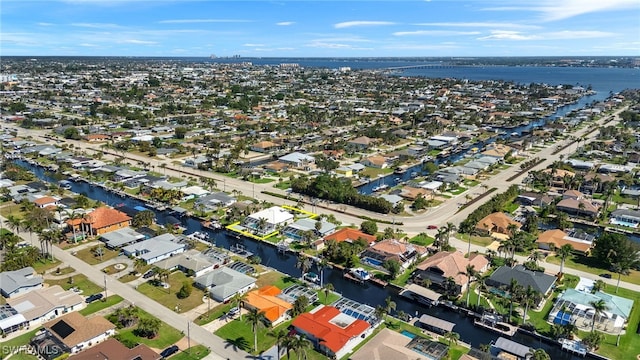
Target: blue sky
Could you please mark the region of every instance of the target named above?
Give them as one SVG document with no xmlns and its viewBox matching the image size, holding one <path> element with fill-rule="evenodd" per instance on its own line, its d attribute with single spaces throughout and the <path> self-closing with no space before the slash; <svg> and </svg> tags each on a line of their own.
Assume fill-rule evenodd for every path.
<svg viewBox="0 0 640 360">
<path fill-rule="evenodd" d="M 495 0 L 367 1 L 297 0 L 256 1 L 120 0 L 2 0 L 0 7 L 0 55 L 179 56 L 229 56 L 233 55 L 265 57 L 333 57 L 444 56 L 562 56 L 611 55 L 640 56 L 640 0 Z"/>
</svg>

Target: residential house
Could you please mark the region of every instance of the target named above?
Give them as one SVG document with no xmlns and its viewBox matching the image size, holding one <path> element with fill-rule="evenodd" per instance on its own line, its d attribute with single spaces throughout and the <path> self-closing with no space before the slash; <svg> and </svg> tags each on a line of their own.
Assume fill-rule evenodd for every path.
<svg viewBox="0 0 640 360">
<path fill-rule="evenodd" d="M 140 241 L 146 238 L 145 235 L 138 232 L 132 228 L 128 227 L 103 234 L 100 236 L 100 240 L 104 242 L 107 248 L 112 249 L 116 249 L 126 245 Z"/>
<path fill-rule="evenodd" d="M 349 149 L 357 151 L 362 151 L 366 150 L 375 143 L 375 139 L 370 138 L 366 136 L 362 136 L 357 138 L 347 141 L 346 146 Z"/>
<path fill-rule="evenodd" d="M 173 234 L 166 233 L 164 234 L 123 247 L 122 251 L 126 256 L 130 256 L 142 259 L 148 264 L 152 264 L 170 257 L 185 251 L 186 244 L 180 242 Z"/>
<path fill-rule="evenodd" d="M 66 353 L 73 354 L 104 341 L 110 336 L 115 335 L 115 326 L 102 316 L 95 316 L 88 318 L 77 312 L 70 312 L 58 318 L 43 325 L 45 331 L 35 337 L 31 340 L 31 344 L 38 350 L 40 356 L 48 360 L 56 359 Z"/>
<path fill-rule="evenodd" d="M 8 299 L 7 303 L 25 317 L 25 319 L 29 322 L 28 327 L 38 327 L 43 323 L 71 311 L 77 311 L 85 307 L 84 297 L 71 290 L 65 290 L 58 285 L 38 289 L 17 297 Z"/>
<path fill-rule="evenodd" d="M 348 358 L 351 360 L 432 360 L 433 358 L 413 349 L 409 345 L 413 339 L 396 331 L 384 328 L 373 337 L 363 346 Z"/>
<path fill-rule="evenodd" d="M 483 151 L 481 155 L 486 157 L 490 157 L 502 160 L 511 152 L 512 156 L 517 156 L 517 151 L 510 146 L 498 143 L 494 143 L 487 146 L 487 150 Z"/>
<path fill-rule="evenodd" d="M 86 215 L 84 218 L 72 219 L 67 220 L 67 224 L 74 229 L 75 232 L 84 232 L 93 236 L 98 236 L 109 232 L 128 227 L 131 225 L 132 218 L 123 212 L 109 207 L 99 207 Z"/>
<path fill-rule="evenodd" d="M 321 305 L 310 312 L 304 313 L 295 318 L 291 325 L 296 332 L 307 337 L 319 352 L 333 358 L 341 358 L 348 353 L 366 338 L 371 329 L 370 324 L 363 320 L 357 319 L 341 312 L 336 307 Z"/>
<path fill-rule="evenodd" d="M 294 219 L 293 214 L 278 206 L 273 206 L 273 207 L 259 211 L 246 217 L 242 223 L 243 227 L 250 229 L 256 233 L 262 235 L 268 234 L 280 227 L 284 227 Z"/>
<path fill-rule="evenodd" d="M 197 209 L 196 205 L 197 206 L 203 206 L 205 210 L 213 210 L 217 209 L 221 207 L 226 207 L 230 206 L 236 202 L 236 198 L 229 195 L 223 192 L 217 192 L 215 193 L 209 194 L 198 198 L 195 202 L 194 208 Z"/>
<path fill-rule="evenodd" d="M 145 344 L 138 344 L 131 349 L 127 347 L 119 341 L 114 338 L 110 338 L 105 341 L 95 346 L 80 352 L 69 357 L 69 359 L 76 360 L 159 360 L 163 357 Z"/>
<path fill-rule="evenodd" d="M 310 165 L 315 163 L 315 158 L 312 156 L 298 152 L 294 152 L 278 158 L 279 162 L 286 164 L 294 168 L 308 170 L 310 169 Z"/>
<path fill-rule="evenodd" d="M 109 140 L 110 138 L 110 136 L 103 134 L 89 134 L 84 137 L 86 141 L 93 143 L 96 142 L 104 142 Z"/>
<path fill-rule="evenodd" d="M 634 304 L 633 300 L 610 294 L 599 291 L 592 292 L 588 291 L 583 291 L 569 288 L 565 290 L 558 297 L 554 306 L 548 316 L 548 321 L 554 323 L 558 323 L 562 325 L 569 323 L 574 324 L 584 330 L 590 331 L 594 320 L 593 317 L 596 316 L 596 329 L 616 334 L 623 330 L 628 321 L 632 309 Z M 605 302 L 606 308 L 603 313 L 596 315 L 591 304 L 601 300 Z"/>
<path fill-rule="evenodd" d="M 3 304 L 5 305 L 0 305 L 0 330 L 3 335 L 8 335 L 14 332 L 19 331 L 29 326 L 29 322 L 22 313 L 21 314 L 15 309 L 8 304 Z"/>
<path fill-rule="evenodd" d="M 278 149 L 279 147 L 278 145 L 273 142 L 269 141 L 260 141 L 250 146 L 250 150 L 262 153 L 268 153 Z"/>
<path fill-rule="evenodd" d="M 335 231 L 336 225 L 332 223 L 320 220 L 321 221 L 307 218 L 303 218 L 289 224 L 283 229 L 282 234 L 292 239 L 299 241 L 304 238 L 304 233 L 308 231 L 312 232 L 314 237 L 323 237 Z M 315 225 L 319 223 L 321 225 Z"/>
<path fill-rule="evenodd" d="M 555 187 L 565 188 L 565 178 L 573 178 L 575 175 L 575 173 L 567 170 L 561 169 L 553 169 L 549 168 L 542 170 L 542 173 L 550 174 L 551 178 L 550 184 Z"/>
<path fill-rule="evenodd" d="M 507 239 L 510 235 L 510 225 L 514 225 L 516 230 L 518 230 L 522 227 L 522 224 L 514 220 L 503 212 L 497 212 L 488 215 L 477 223 L 475 227 L 476 231 L 494 237 L 501 239 Z"/>
<path fill-rule="evenodd" d="M 375 267 L 382 267 L 385 261 L 392 260 L 398 261 L 402 268 L 407 268 L 415 258 L 420 258 L 426 251 L 425 247 L 414 245 L 410 243 L 392 239 L 386 239 L 372 245 L 363 251 L 364 252 L 359 255 L 363 262 Z"/>
<path fill-rule="evenodd" d="M 553 202 L 553 198 L 545 194 L 536 193 L 532 192 L 524 192 L 519 195 L 516 199 L 521 205 L 532 206 L 536 206 L 543 207 L 549 205 Z"/>
<path fill-rule="evenodd" d="M 1 272 L 0 275 L 0 293 L 4 298 L 9 298 L 21 295 L 43 287 L 43 280 L 42 276 L 38 275 L 32 267 L 26 267 L 18 270 Z"/>
<path fill-rule="evenodd" d="M 588 255 L 593 245 L 594 236 L 590 236 L 585 239 L 577 237 L 573 237 L 564 231 L 559 229 L 551 229 L 539 234 L 536 243 L 540 249 L 549 250 L 558 249 L 564 245 L 568 244 L 572 246 L 574 252 L 579 253 L 584 255 Z"/>
<path fill-rule="evenodd" d="M 281 293 L 281 290 L 274 286 L 268 285 L 248 292 L 244 301 L 244 307 L 250 309 L 255 309 L 260 312 L 263 312 L 272 327 L 288 319 L 288 311 L 293 308 L 292 304 L 276 296 Z"/>
<path fill-rule="evenodd" d="M 365 158 L 360 163 L 366 166 L 374 168 L 383 169 L 387 167 L 388 166 L 387 159 L 386 157 L 379 155 L 376 155 Z"/>
<path fill-rule="evenodd" d="M 50 196 L 43 196 L 34 200 L 34 203 L 37 207 L 42 208 L 46 208 L 50 206 L 54 207 L 54 208 L 59 205 L 58 200 L 60 200 Z"/>
<path fill-rule="evenodd" d="M 252 277 L 227 267 L 220 267 L 195 279 L 195 286 L 206 291 L 208 291 L 212 299 L 220 302 L 224 302 L 228 301 L 237 293 L 243 294 L 255 287 L 256 279 Z"/>
<path fill-rule="evenodd" d="M 549 275 L 542 272 L 528 270 L 522 265 L 511 267 L 504 265 L 495 270 L 490 277 L 486 280 L 487 285 L 499 290 L 501 292 L 510 285 L 512 279 L 525 288 L 530 286 L 536 291 L 545 296 L 551 291 L 557 279 L 555 276 Z"/>
<path fill-rule="evenodd" d="M 598 215 L 599 211 L 598 207 L 584 197 L 582 193 L 576 190 L 568 190 L 563 193 L 563 199 L 556 204 L 556 208 L 560 211 L 566 212 L 571 215 L 580 216 L 584 216 L 594 218 Z"/>
<path fill-rule="evenodd" d="M 624 209 L 618 209 L 611 212 L 610 217 L 610 223 L 615 225 L 619 225 L 636 229 L 640 226 L 640 211 L 636 210 Z"/>
<path fill-rule="evenodd" d="M 324 242 L 330 241 L 334 241 L 338 243 L 344 241 L 349 242 L 353 242 L 361 239 L 370 245 L 377 240 L 376 236 L 367 234 L 363 232 L 358 229 L 352 228 L 343 228 L 329 235 L 324 237 Z"/>
<path fill-rule="evenodd" d="M 449 279 L 453 279 L 458 289 L 457 293 L 461 293 L 465 291 L 469 279 L 466 273 L 467 266 L 472 265 L 477 273 L 483 273 L 488 269 L 489 261 L 484 255 L 473 253 L 467 259 L 461 251 L 448 252 L 442 251 L 429 257 L 420 263 L 414 272 L 414 276 L 423 279 L 428 279 L 434 284 L 441 286 Z"/>
<path fill-rule="evenodd" d="M 223 259 L 210 256 L 194 249 L 191 249 L 167 258 L 162 261 L 157 263 L 159 267 L 171 271 L 178 269 L 189 276 L 197 277 L 205 274 L 220 266 L 224 263 Z"/>
</svg>

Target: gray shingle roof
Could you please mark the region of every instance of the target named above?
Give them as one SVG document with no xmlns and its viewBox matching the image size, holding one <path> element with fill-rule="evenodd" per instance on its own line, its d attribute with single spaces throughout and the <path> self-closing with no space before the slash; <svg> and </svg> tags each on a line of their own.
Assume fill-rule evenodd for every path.
<svg viewBox="0 0 640 360">
<path fill-rule="evenodd" d="M 34 277 L 35 271 L 32 267 L 25 267 L 25 268 L 13 271 L 8 271 L 0 273 L 0 290 L 3 296 L 8 297 L 17 290 L 24 287 L 34 287 L 42 284 L 43 280 L 42 276 L 36 275 Z"/>
<path fill-rule="evenodd" d="M 495 271 L 490 277 L 488 282 L 490 285 L 505 286 L 510 285 L 511 279 L 515 279 L 519 284 L 525 288 L 529 286 L 543 294 L 547 293 L 555 282 L 557 277 L 540 272 L 535 272 L 528 270 L 521 265 L 519 265 L 512 268 L 507 266 L 502 266 Z"/>
<path fill-rule="evenodd" d="M 222 267 L 213 271 L 196 278 L 195 282 L 198 287 L 205 289 L 210 287 L 210 292 L 213 298 L 220 301 L 226 300 L 240 290 L 256 282 L 255 278 L 251 277 L 232 269 L 226 267 Z"/>
</svg>

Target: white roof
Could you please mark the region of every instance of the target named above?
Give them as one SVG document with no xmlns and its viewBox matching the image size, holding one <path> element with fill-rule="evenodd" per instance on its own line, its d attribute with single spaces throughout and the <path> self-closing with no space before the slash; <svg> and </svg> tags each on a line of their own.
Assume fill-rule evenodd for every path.
<svg viewBox="0 0 640 360">
<path fill-rule="evenodd" d="M 182 190 L 180 191 L 187 195 L 192 195 L 201 196 L 210 193 L 209 191 L 199 186 L 191 186 L 181 189 Z"/>
<path fill-rule="evenodd" d="M 432 181 L 426 184 L 420 186 L 422 188 L 430 190 L 436 190 L 440 188 L 442 186 L 443 182 L 437 181 Z"/>
<path fill-rule="evenodd" d="M 259 212 L 249 215 L 248 217 L 253 219 L 258 220 L 262 218 L 266 219 L 268 223 L 273 224 L 279 224 L 291 220 L 295 217 L 285 209 L 278 206 L 273 206 L 273 207 L 259 211 Z"/>
</svg>

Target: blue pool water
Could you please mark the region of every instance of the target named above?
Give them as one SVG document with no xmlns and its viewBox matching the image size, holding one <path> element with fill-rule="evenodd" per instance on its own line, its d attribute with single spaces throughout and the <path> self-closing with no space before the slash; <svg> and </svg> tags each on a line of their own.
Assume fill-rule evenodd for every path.
<svg viewBox="0 0 640 360">
<path fill-rule="evenodd" d="M 374 266 L 378 266 L 378 267 L 382 266 L 383 263 L 380 261 L 376 259 L 368 258 L 368 257 L 364 259 L 364 261 Z"/>
<path fill-rule="evenodd" d="M 403 335 L 412 339 L 416 337 L 417 335 L 413 333 L 406 330 L 404 330 L 400 333 Z"/>
</svg>

